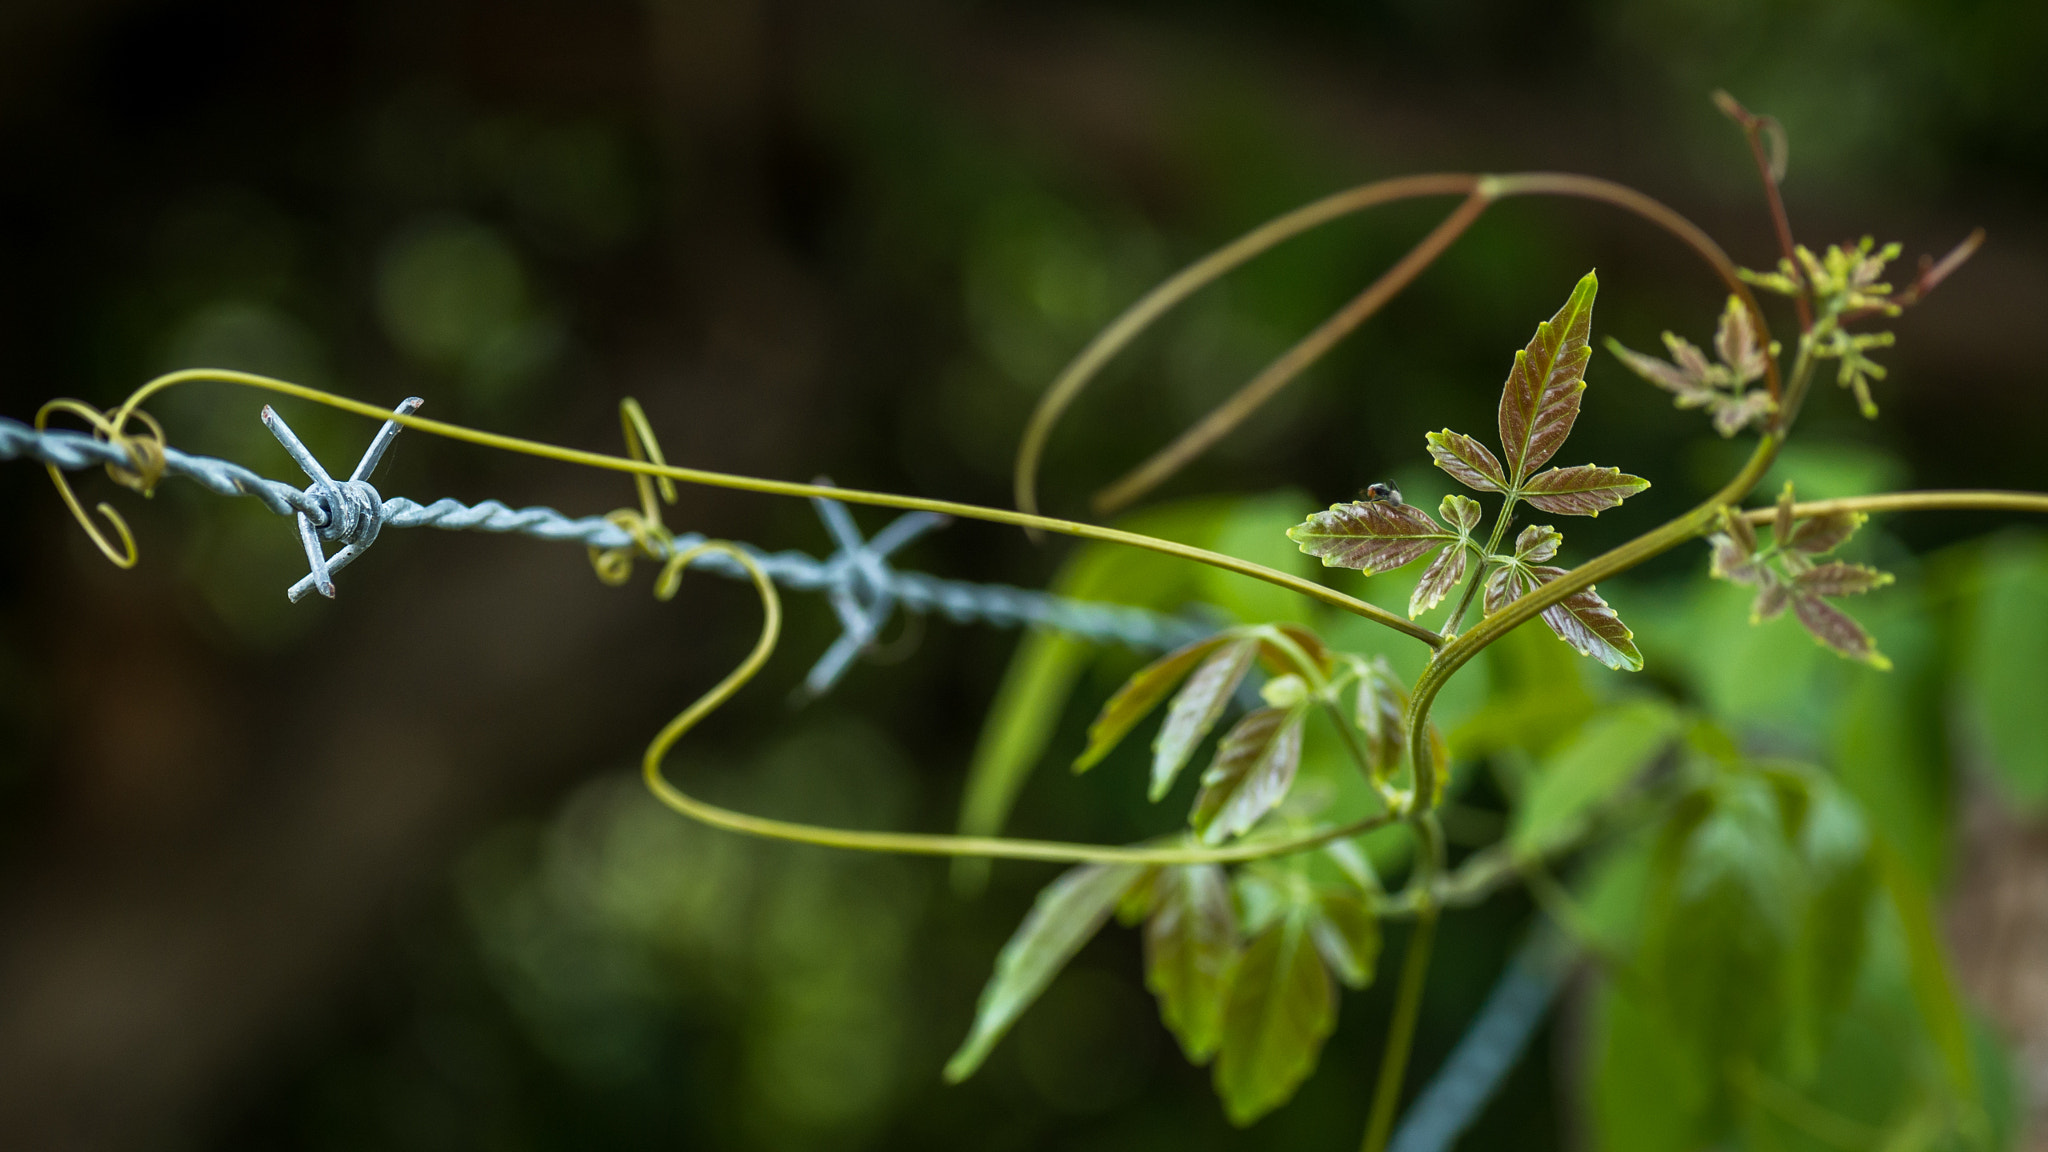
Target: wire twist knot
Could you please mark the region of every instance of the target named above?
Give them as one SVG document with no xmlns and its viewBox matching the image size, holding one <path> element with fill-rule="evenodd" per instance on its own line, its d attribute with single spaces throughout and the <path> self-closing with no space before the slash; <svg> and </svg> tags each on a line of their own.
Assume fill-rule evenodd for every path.
<svg viewBox="0 0 2048 1152">
<path fill-rule="evenodd" d="M 337 594 L 331 575 L 360 556 L 378 536 L 384 521 L 383 498 L 367 480 L 402 427 L 395 421 L 385 421 L 347 481 L 335 481 L 274 409 L 265 405 L 260 418 L 311 481 L 296 506 L 296 521 L 309 564 L 310 573 L 288 589 L 289 598 L 295 603 L 314 590 L 331 599 Z M 397 406 L 396 413 L 407 416 L 424 404 L 420 397 L 410 397 Z M 325 552 L 324 541 L 338 541 L 344 546 L 330 558 Z"/>
</svg>

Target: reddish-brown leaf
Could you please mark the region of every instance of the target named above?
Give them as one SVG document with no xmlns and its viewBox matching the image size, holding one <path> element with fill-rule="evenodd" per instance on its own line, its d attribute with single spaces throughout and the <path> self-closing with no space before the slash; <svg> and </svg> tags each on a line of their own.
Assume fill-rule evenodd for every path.
<svg viewBox="0 0 2048 1152">
<path fill-rule="evenodd" d="M 1518 534 L 1515 544 L 1514 558 L 1529 563 L 1541 563 L 1554 558 L 1561 544 L 1562 535 L 1549 525 L 1529 525 Z"/>
<path fill-rule="evenodd" d="M 1795 580 L 1800 591 L 1825 596 L 1860 594 L 1891 583 L 1893 575 L 1862 565 L 1835 561 L 1819 565 L 1800 574 Z"/>
<path fill-rule="evenodd" d="M 1356 569 L 1370 575 L 1395 569 L 1421 558 L 1443 542 L 1456 539 L 1419 508 L 1404 504 L 1367 501 L 1334 505 L 1327 511 L 1312 514 L 1305 522 L 1287 531 L 1304 553 L 1320 558 L 1324 565 Z"/>
<path fill-rule="evenodd" d="M 1819 642 L 1846 657 L 1864 662 L 1880 669 L 1889 669 L 1890 661 L 1878 652 L 1870 635 L 1857 621 L 1822 599 L 1819 595 L 1802 590 L 1793 596 L 1792 605 L 1796 618 Z"/>
<path fill-rule="evenodd" d="M 1407 738 L 1406 713 L 1410 700 L 1406 687 L 1394 674 L 1382 655 L 1364 664 L 1360 672 L 1354 710 L 1354 722 L 1364 737 L 1367 765 L 1377 781 L 1390 778 L 1403 756 Z"/>
<path fill-rule="evenodd" d="M 1598 516 L 1598 512 L 1619 506 L 1625 498 L 1649 487 L 1649 481 L 1610 468 L 1590 465 L 1551 468 L 1528 479 L 1521 490 L 1522 499 L 1541 510 L 1555 514 Z"/>
<path fill-rule="evenodd" d="M 1499 428 L 1510 478 L 1519 480 L 1549 460 L 1567 439 L 1577 416 L 1589 356 L 1590 322 L 1598 284 L 1596 274 L 1588 273 L 1578 284 L 1565 304 L 1552 319 L 1541 324 L 1526 350 L 1518 351 L 1499 406 Z"/>
<path fill-rule="evenodd" d="M 1468 550 L 1461 542 L 1446 547 L 1424 572 L 1412 594 L 1408 614 L 1411 619 L 1434 608 L 1452 588 L 1462 582 L 1467 570 Z"/>
<path fill-rule="evenodd" d="M 1632 641 L 1632 633 L 1592 586 L 1571 594 L 1559 603 L 1543 611 L 1542 617 L 1553 632 L 1582 655 L 1591 657 L 1616 670 L 1640 671 L 1643 657 Z M 1529 570 L 1539 584 L 1546 584 L 1567 574 L 1563 569 L 1549 566 L 1534 566 Z"/>
<path fill-rule="evenodd" d="M 1806 518 L 1797 522 L 1793 527 L 1789 540 L 1784 543 L 1786 548 L 1810 555 L 1821 555 L 1831 551 L 1852 537 L 1866 519 L 1865 514 L 1853 512 L 1836 512 Z"/>
<path fill-rule="evenodd" d="M 1220 741 L 1214 760 L 1206 771 L 1190 817 L 1192 826 L 1205 843 L 1216 844 L 1247 831 L 1284 798 L 1295 777 L 1300 760 L 1304 713 L 1299 709 L 1260 708 L 1242 717 Z"/>
<path fill-rule="evenodd" d="M 1503 491 L 1507 486 L 1507 479 L 1499 461 L 1483 444 L 1473 438 L 1447 429 L 1426 434 L 1427 449 L 1437 465 L 1462 483 L 1476 490 L 1492 492 Z"/>
</svg>

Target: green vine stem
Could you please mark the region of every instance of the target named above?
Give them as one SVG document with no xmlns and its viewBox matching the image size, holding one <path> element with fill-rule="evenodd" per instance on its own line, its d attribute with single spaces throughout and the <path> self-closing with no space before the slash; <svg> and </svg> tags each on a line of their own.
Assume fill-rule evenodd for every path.
<svg viewBox="0 0 2048 1152">
<path fill-rule="evenodd" d="M 294 397 L 461 442 L 573 464 L 655 478 L 772 495 L 827 498 L 850 504 L 924 511 L 1135 547 L 1200 563 L 1270 583 L 1384 625 L 1436 648 L 1444 642 L 1440 635 L 1401 616 L 1318 583 L 1239 558 L 1162 539 L 1098 525 L 948 501 L 870 491 L 773 480 L 676 466 L 553 445 L 389 410 L 321 390 L 246 372 L 205 368 L 183 370 L 160 376 L 139 387 L 110 417 L 110 426 L 118 432 L 147 397 L 179 384 L 202 381 L 234 384 Z"/>
<path fill-rule="evenodd" d="M 1420 273 L 1492 202 L 1514 196 L 1547 195 L 1586 199 L 1618 207 L 1657 225 L 1700 255 L 1749 312 L 1758 332 L 1768 334 L 1768 325 L 1753 294 L 1731 259 L 1705 232 L 1670 207 L 1624 184 L 1574 173 L 1532 172 L 1503 175 L 1442 173 L 1377 182 L 1342 192 L 1282 215 L 1194 263 L 1142 297 L 1085 346 L 1042 397 L 1021 438 L 1013 476 L 1018 509 L 1037 512 L 1036 476 L 1055 423 L 1099 370 L 1155 320 L 1202 287 L 1284 240 L 1350 213 L 1394 201 L 1433 195 L 1466 195 L 1467 201 L 1367 289 L 1180 437 L 1096 497 L 1097 511 L 1126 506 L 1213 445 Z M 1774 401 L 1782 394 L 1777 367 L 1773 362 L 1766 367 L 1766 384 Z"/>
</svg>

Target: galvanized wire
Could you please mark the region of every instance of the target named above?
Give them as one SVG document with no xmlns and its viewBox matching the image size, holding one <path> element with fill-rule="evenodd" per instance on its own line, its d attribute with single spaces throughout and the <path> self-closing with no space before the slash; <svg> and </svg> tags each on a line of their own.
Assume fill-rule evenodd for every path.
<svg viewBox="0 0 2048 1152">
<path fill-rule="evenodd" d="M 1167 650 L 1211 633 L 1214 625 L 1194 617 L 1163 614 L 1139 607 L 1074 599 L 1013 586 L 953 580 L 889 567 L 889 555 L 944 521 L 927 513 L 907 513 L 864 541 L 844 504 L 822 499 L 814 502 L 838 548 L 823 560 L 797 550 L 770 553 L 742 544 L 783 589 L 827 594 L 841 620 L 842 633 L 806 680 L 813 693 L 827 691 L 882 630 L 895 608 L 966 624 L 1050 629 L 1098 643 L 1115 643 L 1143 652 Z M 695 549 L 707 538 L 694 532 L 652 542 L 601 516 L 572 517 L 547 506 L 513 508 L 493 499 L 470 504 L 444 498 L 425 505 L 403 497 L 377 498 L 365 479 L 315 481 L 304 489 L 262 476 L 235 462 L 164 448 L 165 474 L 182 476 L 219 495 L 249 495 L 273 513 L 298 518 L 322 540 L 344 542 L 344 549 L 325 559 L 330 574 L 355 557 L 380 528 L 429 528 L 521 535 L 604 550 L 652 546 L 666 553 L 650 557 L 658 561 Z M 103 465 L 130 466 L 129 456 L 118 444 L 70 430 L 40 430 L 0 417 L 0 460 L 31 459 L 72 471 Z M 690 566 L 733 579 L 746 579 L 744 568 L 729 556 L 705 552 Z M 294 590 L 314 588 L 310 574 Z M 364 462 L 374 467 L 377 445 Z"/>
</svg>

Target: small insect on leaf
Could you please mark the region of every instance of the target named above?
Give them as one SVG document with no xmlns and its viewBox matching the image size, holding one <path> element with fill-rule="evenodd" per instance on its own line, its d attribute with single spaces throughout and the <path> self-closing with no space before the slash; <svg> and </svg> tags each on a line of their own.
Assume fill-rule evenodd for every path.
<svg viewBox="0 0 2048 1152">
<path fill-rule="evenodd" d="M 1259 650 L 1259 642 L 1253 637 L 1236 637 L 1217 647 L 1192 675 L 1170 703 L 1167 716 L 1154 742 L 1150 797 L 1155 803 L 1171 789 L 1174 779 L 1223 712 L 1249 670 Z"/>
<path fill-rule="evenodd" d="M 974 1073 L 1000 1039 L 1073 956 L 1100 930 L 1129 888 L 1147 873 L 1145 866 L 1129 864 L 1089 864 L 1070 869 L 1041 892 L 1032 909 L 997 958 L 995 970 L 983 992 L 971 1032 L 944 1069 L 947 1082 L 958 1083 Z"/>
<path fill-rule="evenodd" d="M 1305 710 L 1297 708 L 1262 708 L 1247 714 L 1224 736 L 1205 774 L 1189 820 L 1205 843 L 1216 844 L 1247 831 L 1284 798 L 1295 777 L 1300 761 Z"/>
<path fill-rule="evenodd" d="M 1408 505 L 1363 501 L 1331 506 L 1327 511 L 1315 513 L 1286 533 L 1304 553 L 1320 558 L 1325 566 L 1351 568 L 1372 575 L 1398 568 L 1423 557 L 1442 543 L 1456 539 L 1420 509 Z"/>
<path fill-rule="evenodd" d="M 1311 938 L 1307 910 L 1298 909 L 1278 918 L 1254 939 L 1245 952 L 1232 983 L 1214 1081 L 1228 1117 L 1234 1125 L 1247 1126 L 1287 1101 L 1315 1066 L 1322 1045 L 1334 1026 L 1336 1005 L 1331 979 Z"/>
<path fill-rule="evenodd" d="M 1072 765 L 1075 772 L 1083 772 L 1098 763 L 1202 660 L 1229 639 L 1220 635 L 1189 644 L 1151 663 L 1132 675 L 1105 704 L 1088 731 L 1088 746 Z"/>
<path fill-rule="evenodd" d="M 1156 883 L 1156 902 L 1144 932 L 1146 984 L 1158 1000 L 1161 1017 L 1192 1064 L 1207 1063 L 1220 1043 L 1231 975 L 1240 953 L 1237 920 L 1225 872 L 1214 864 L 1162 868 Z"/>
<path fill-rule="evenodd" d="M 1622 473 L 1617 469 L 1588 464 L 1581 466 L 1551 468 L 1528 479 L 1521 490 L 1522 499 L 1540 510 L 1554 514 L 1597 516 L 1599 512 L 1619 506 L 1626 498 L 1650 487 L 1648 480 Z"/>
<path fill-rule="evenodd" d="M 1499 460 L 1477 439 L 1446 429 L 1426 435 L 1427 448 L 1437 466 L 1465 485 L 1479 491 L 1494 492 L 1504 491 L 1509 484 Z"/>
<path fill-rule="evenodd" d="M 1598 283 L 1596 274 L 1589 272 L 1578 284 L 1567 301 L 1551 320 L 1542 323 L 1526 349 L 1518 352 L 1499 405 L 1499 429 L 1510 479 L 1517 482 L 1548 461 L 1568 438 L 1578 414 L 1589 355 L 1590 324 Z"/>
</svg>

